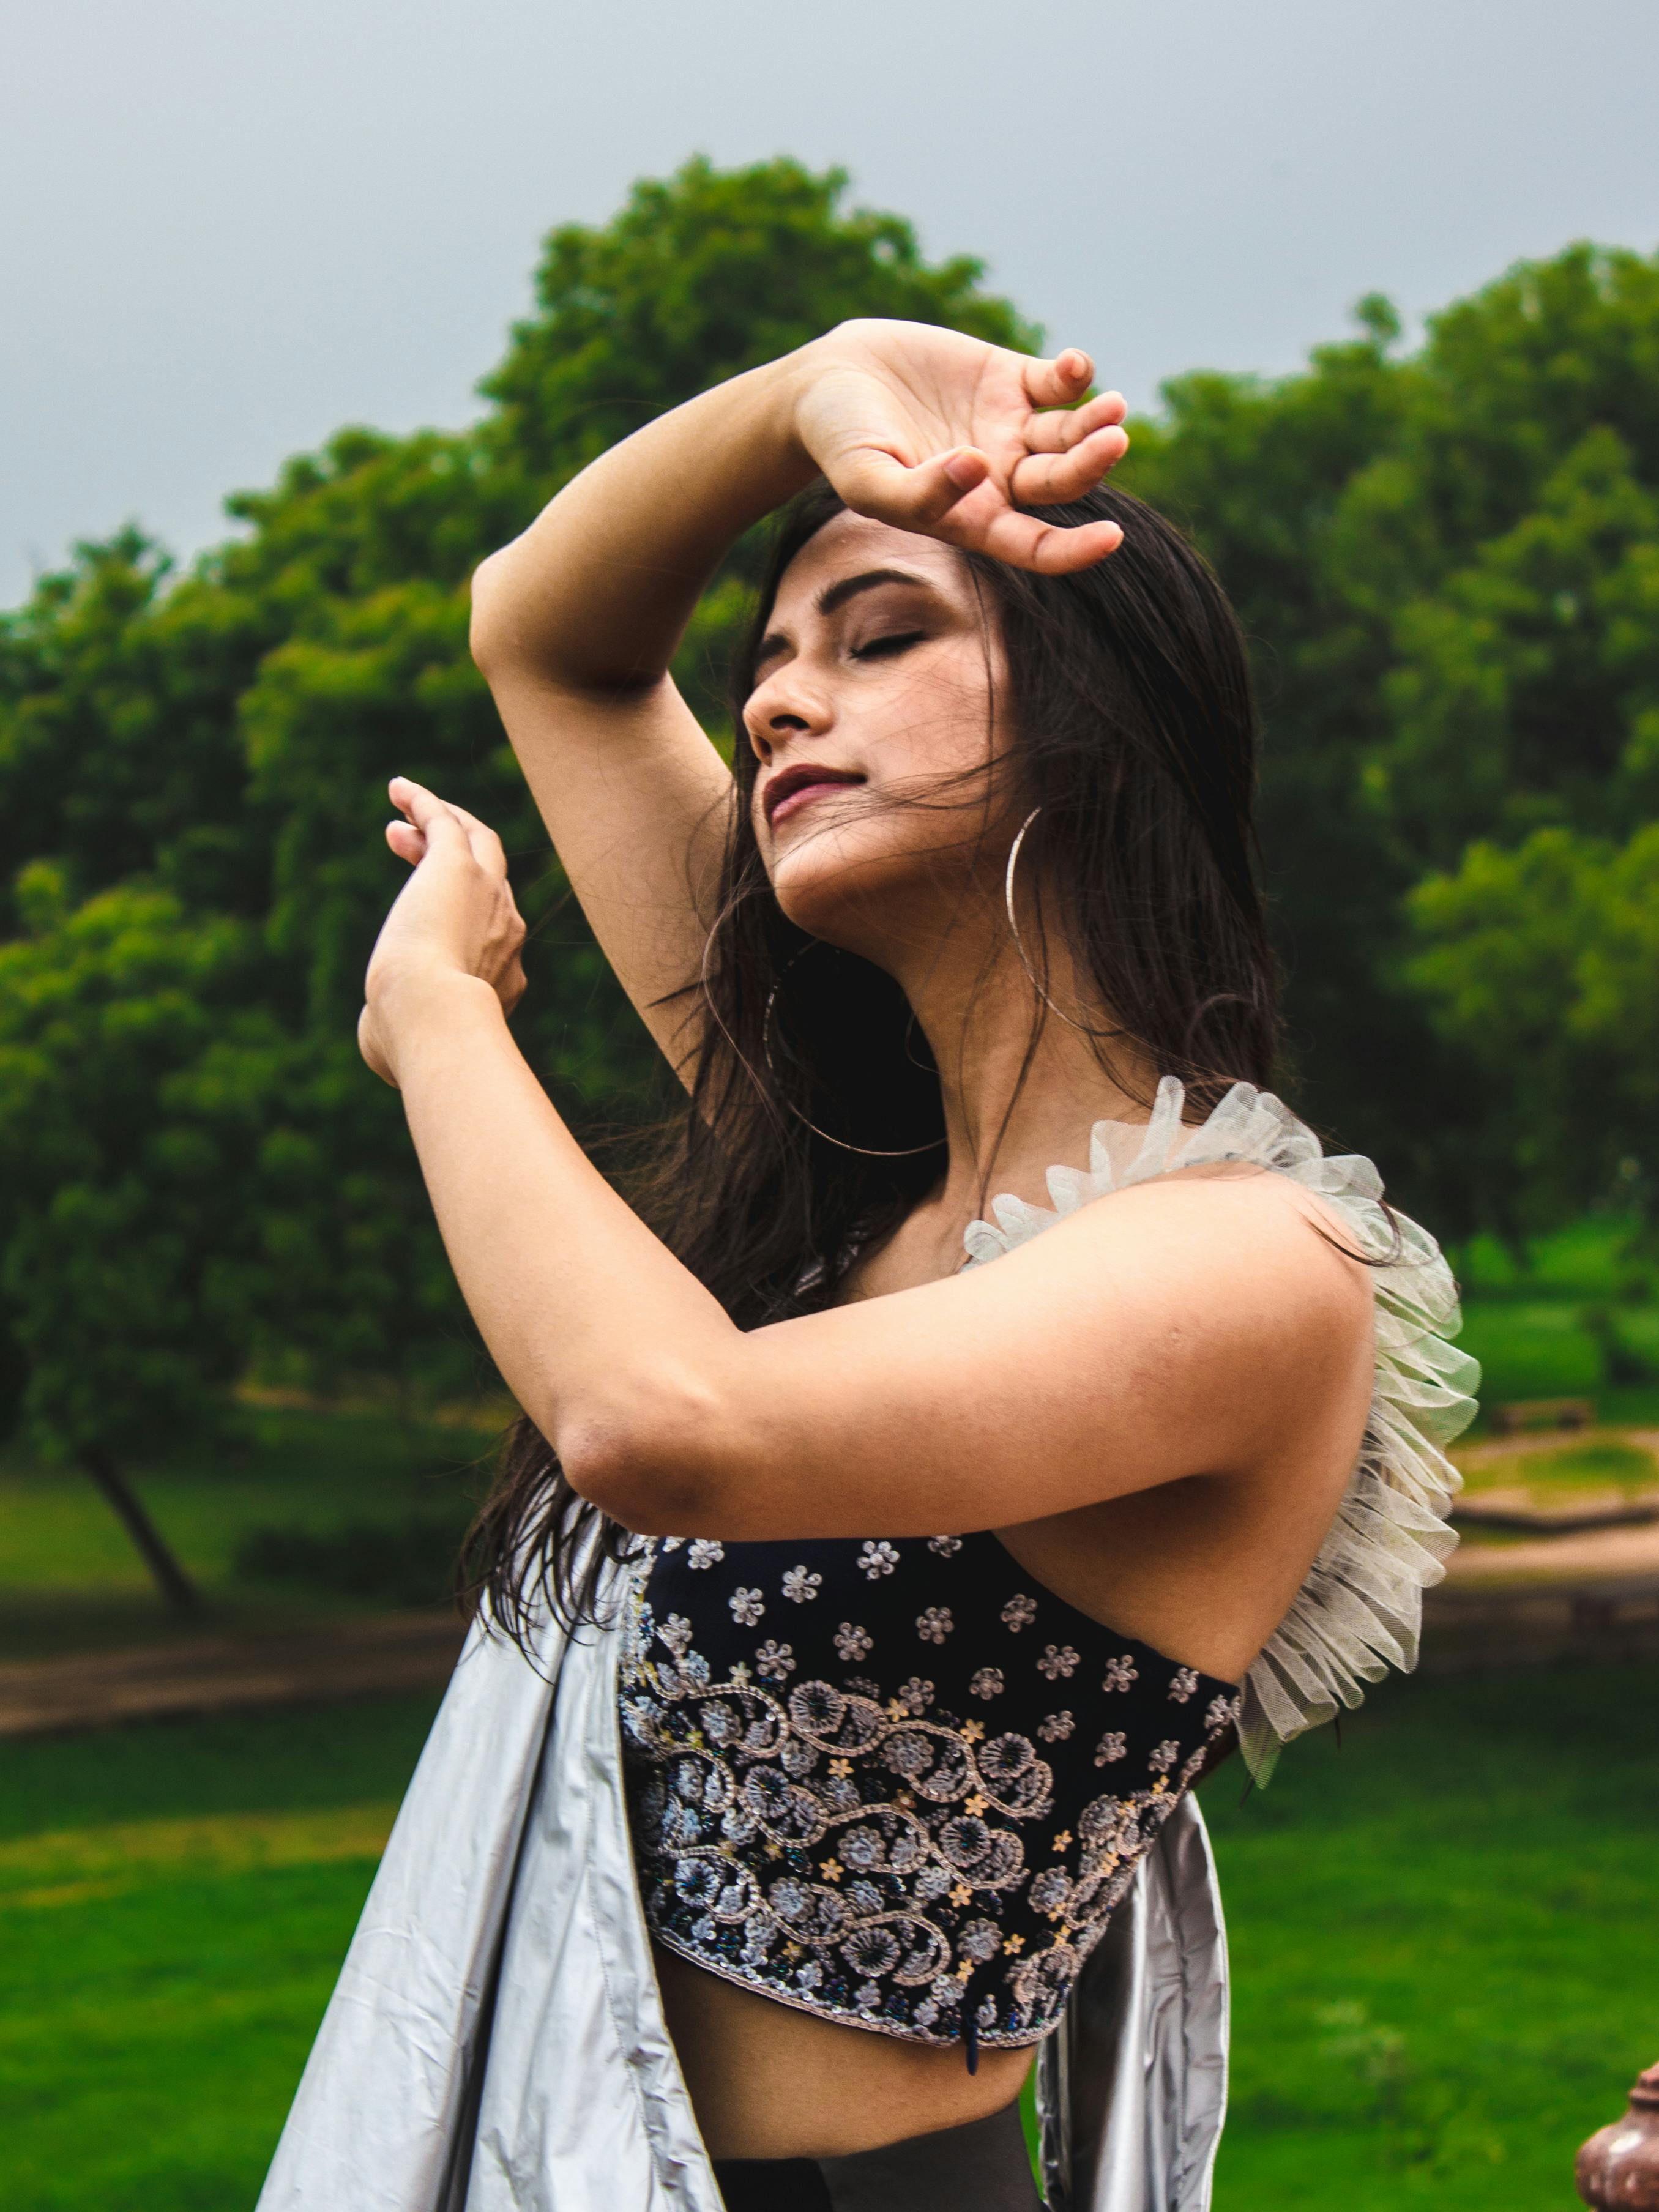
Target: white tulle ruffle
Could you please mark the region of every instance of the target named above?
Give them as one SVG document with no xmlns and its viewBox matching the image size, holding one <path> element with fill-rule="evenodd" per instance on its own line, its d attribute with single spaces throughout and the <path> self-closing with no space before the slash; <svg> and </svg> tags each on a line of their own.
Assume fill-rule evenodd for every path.
<svg viewBox="0 0 1659 2212">
<path fill-rule="evenodd" d="M 1479 1364 L 1448 1341 L 1461 1324 L 1455 1284 L 1435 1241 L 1413 1221 L 1381 1207 L 1382 1182 L 1371 1163 L 1359 1155 L 1325 1158 L 1317 1137 L 1273 1095 L 1236 1084 L 1201 1125 L 1186 1127 L 1182 1085 L 1169 1077 L 1161 1082 L 1148 1124 L 1098 1121 L 1092 1129 L 1089 1169 L 1052 1168 L 1047 1177 L 1053 1210 L 1003 1195 L 991 1202 L 996 1222 L 975 1221 L 964 1234 L 970 1264 L 983 1263 L 1023 1243 L 1092 1200 L 1182 1168 L 1226 1161 L 1247 1161 L 1283 1174 L 1319 1196 L 1372 1267 L 1376 1294 L 1376 1382 L 1365 1437 L 1336 1517 L 1293 1604 L 1246 1677 L 1240 1725 L 1242 1748 L 1253 1776 L 1265 1783 L 1285 1742 L 1363 1699 L 1362 1684 L 1382 1680 L 1389 1664 L 1409 1671 L 1417 1662 L 1424 1589 L 1441 1580 L 1456 1538 L 1445 1516 L 1462 1481 L 1443 1449 L 1474 1418 Z"/>
</svg>

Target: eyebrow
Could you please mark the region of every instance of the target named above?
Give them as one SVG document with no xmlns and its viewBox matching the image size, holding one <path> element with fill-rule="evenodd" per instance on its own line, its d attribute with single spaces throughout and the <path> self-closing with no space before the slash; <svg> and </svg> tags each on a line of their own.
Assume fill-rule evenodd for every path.
<svg viewBox="0 0 1659 2212">
<path fill-rule="evenodd" d="M 923 575 L 894 568 L 878 568 L 844 578 L 823 589 L 815 602 L 816 611 L 822 617 L 830 617 L 860 594 L 886 585 L 915 586 L 930 591 L 934 588 Z M 783 647 L 787 641 L 781 632 L 770 632 L 762 640 L 755 653 L 756 665 Z"/>
</svg>

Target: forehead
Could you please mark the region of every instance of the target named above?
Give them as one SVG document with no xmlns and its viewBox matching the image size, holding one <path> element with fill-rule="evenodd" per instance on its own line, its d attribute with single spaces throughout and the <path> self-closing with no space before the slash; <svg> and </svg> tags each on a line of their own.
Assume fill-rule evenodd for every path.
<svg viewBox="0 0 1659 2212">
<path fill-rule="evenodd" d="M 818 596 L 839 580 L 869 570 L 890 568 L 915 574 L 951 598 L 971 598 L 969 572 L 957 553 L 938 540 L 844 511 L 820 529 L 792 560 L 781 581 L 772 611 L 774 624 L 791 627 L 811 616 Z"/>
</svg>

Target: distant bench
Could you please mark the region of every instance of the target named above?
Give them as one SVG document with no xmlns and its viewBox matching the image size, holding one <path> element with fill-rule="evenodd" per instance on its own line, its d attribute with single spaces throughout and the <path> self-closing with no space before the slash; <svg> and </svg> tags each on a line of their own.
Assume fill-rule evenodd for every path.
<svg viewBox="0 0 1659 2212">
<path fill-rule="evenodd" d="M 1594 1401 L 1580 1398 L 1559 1398 L 1503 1402 L 1490 1407 L 1491 1428 L 1498 1434 L 1513 1434 L 1533 1430 L 1556 1429 L 1563 1431 L 1577 1431 L 1594 1425 L 1596 1410 Z"/>
</svg>

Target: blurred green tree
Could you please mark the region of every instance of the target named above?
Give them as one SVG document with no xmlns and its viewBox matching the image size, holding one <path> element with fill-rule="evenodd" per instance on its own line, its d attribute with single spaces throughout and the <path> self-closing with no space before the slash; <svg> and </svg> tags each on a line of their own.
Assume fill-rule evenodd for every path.
<svg viewBox="0 0 1659 2212">
<path fill-rule="evenodd" d="M 241 531 L 180 576 L 138 532 L 83 547 L 0 625 L 0 1278 L 6 1302 L 0 1368 L 36 1442 L 100 1479 L 178 1601 L 123 1465 L 218 1418 L 227 1385 L 253 1362 L 319 1387 L 361 1373 L 439 1393 L 477 1381 L 480 1359 L 426 1207 L 394 1097 L 359 1065 L 353 1038 L 363 965 L 400 872 L 382 843 L 389 775 L 413 774 L 500 826 L 533 935 L 520 1034 L 538 1069 L 589 1133 L 637 1123 L 653 1109 L 655 1060 L 566 893 L 466 645 L 469 574 L 594 454 L 654 414 L 854 314 L 896 315 L 955 325 L 1016 346 L 1037 337 L 964 257 L 931 264 L 902 219 L 847 206 L 847 178 L 783 159 L 725 173 L 698 159 L 666 180 L 642 183 L 610 225 L 560 227 L 547 240 L 532 315 L 516 327 L 475 427 L 398 438 L 351 428 L 227 506 Z M 687 689 L 716 726 L 724 710 L 718 671 L 744 606 L 741 562 L 704 604 L 681 660 Z"/>
<path fill-rule="evenodd" d="M 1288 969 L 1292 1048 L 1307 1105 L 1327 1127 L 1384 1159 L 1404 1200 L 1449 1229 L 1535 1226 L 1623 1193 L 1608 1177 L 1640 1133 L 1586 1143 L 1584 1122 L 1531 1103 L 1531 1060 L 1504 1059 L 1468 989 L 1444 980 L 1503 954 L 1504 933 L 1471 928 L 1468 907 L 1442 885 L 1415 899 L 1417 884 L 1468 867 L 1471 887 L 1546 826 L 1616 840 L 1659 812 L 1659 258 L 1578 246 L 1547 262 L 1524 264 L 1431 319 L 1420 352 L 1396 358 L 1397 319 L 1382 300 L 1360 303 L 1361 337 L 1315 352 L 1307 372 L 1272 383 L 1200 374 L 1169 386 L 1165 417 L 1138 430 L 1125 481 L 1186 520 L 1215 561 L 1252 637 L 1267 720 L 1262 836 Z M 1620 1095 L 1640 1096 L 1645 1031 L 1573 1016 L 1556 1002 L 1559 1096 L 1590 1098 L 1620 1053 Z M 1544 893 L 1540 862 L 1514 876 L 1513 897 Z M 1456 957 L 1437 964 L 1430 949 L 1442 929 L 1454 933 Z"/>
</svg>

